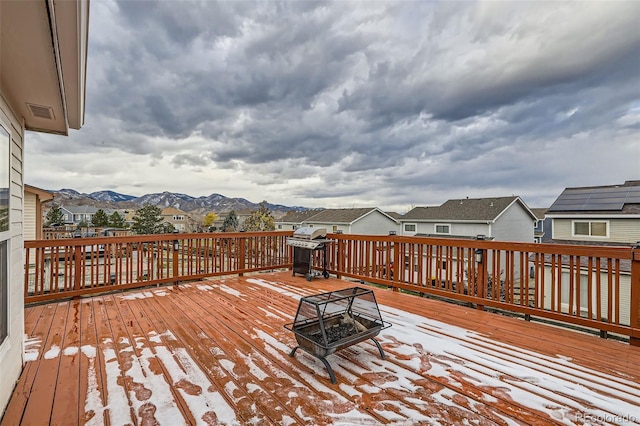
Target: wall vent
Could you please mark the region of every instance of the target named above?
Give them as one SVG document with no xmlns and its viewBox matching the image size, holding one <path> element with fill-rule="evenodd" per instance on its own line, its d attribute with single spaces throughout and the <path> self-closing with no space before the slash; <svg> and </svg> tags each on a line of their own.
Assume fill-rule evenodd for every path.
<svg viewBox="0 0 640 426">
<path fill-rule="evenodd" d="M 52 108 L 50 107 L 26 103 L 26 104 L 30 111 L 33 116 L 37 118 L 41 118 L 51 120 L 55 119 Z"/>
</svg>

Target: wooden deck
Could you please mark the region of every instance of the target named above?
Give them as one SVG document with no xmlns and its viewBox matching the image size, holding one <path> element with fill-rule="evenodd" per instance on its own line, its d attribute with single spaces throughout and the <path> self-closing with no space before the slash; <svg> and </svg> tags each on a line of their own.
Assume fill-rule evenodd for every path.
<svg viewBox="0 0 640 426">
<path fill-rule="evenodd" d="M 1 425 L 150 424 L 284 424 L 404 424 L 505 424 L 640 424 L 640 347 L 546 325 L 380 289 L 374 290 L 384 319 L 393 325 L 378 336 L 387 356 L 383 361 L 371 340 L 328 356 L 339 383 L 332 384 L 322 363 L 300 350 L 293 359 L 287 355 L 295 345 L 294 335 L 282 326 L 294 319 L 299 297 L 356 285 L 345 281 L 319 278 L 309 282 L 285 272 L 203 281 L 178 287 L 160 287 L 30 307 L 25 310 L 25 368 L 2 420 Z"/>
</svg>

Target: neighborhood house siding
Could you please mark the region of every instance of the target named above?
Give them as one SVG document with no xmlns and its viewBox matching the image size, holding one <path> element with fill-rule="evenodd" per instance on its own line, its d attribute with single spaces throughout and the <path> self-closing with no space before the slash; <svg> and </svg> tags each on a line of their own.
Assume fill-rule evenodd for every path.
<svg viewBox="0 0 640 426">
<path fill-rule="evenodd" d="M 580 239 L 582 238 L 576 238 L 572 237 L 572 233 L 571 229 L 572 219 L 553 219 L 553 239 L 563 240 Z"/>
<path fill-rule="evenodd" d="M 640 218 L 634 219 L 628 218 L 630 219 L 610 219 L 610 240 L 615 242 L 634 243 L 640 241 Z"/>
<path fill-rule="evenodd" d="M 561 310 L 561 312 L 577 315 L 579 310 L 581 316 L 586 317 L 588 314 L 588 297 L 589 293 L 588 284 L 588 274 L 585 270 L 581 270 L 580 277 L 580 306 L 577 305 L 577 297 L 573 295 L 573 305 L 569 304 L 570 299 L 569 291 L 570 275 L 569 268 L 563 268 L 561 278 L 560 299 L 551 297 L 552 291 L 551 283 L 555 281 L 551 274 L 551 268 L 545 265 L 545 272 L 544 283 L 545 287 L 544 304 L 545 309 Z M 609 320 L 614 320 L 616 315 L 619 315 L 620 324 L 630 326 L 630 304 L 623 302 L 630 300 L 630 294 L 631 278 L 629 274 L 622 273 L 620 276 L 620 292 L 618 299 L 624 303 L 615 303 L 616 296 L 613 292 L 612 307 L 620 306 L 620 311 L 612 313 L 613 317 Z M 608 285 L 608 272 L 605 271 L 600 274 L 601 287 L 600 292 L 600 316 L 607 319 L 607 312 L 609 304 Z M 592 278 L 593 286 L 591 290 L 592 298 L 592 311 L 593 319 L 598 319 L 598 315 L 597 308 L 598 304 L 597 297 L 598 292 L 596 288 L 597 279 L 597 275 L 594 271 Z M 556 305 L 552 307 L 552 300 Z M 559 307 L 556 304 L 561 303 Z"/>
<path fill-rule="evenodd" d="M 36 239 L 36 195 L 25 192 L 24 205 L 24 240 L 32 240 Z"/>
<path fill-rule="evenodd" d="M 374 211 L 352 225 L 352 233 L 356 234 L 375 235 L 388 235 L 390 231 L 397 231 L 397 224 L 392 221 L 378 212 Z"/>
<path fill-rule="evenodd" d="M 503 241 L 530 242 L 534 242 L 534 219 L 517 203 L 513 203 L 510 207 L 505 210 L 496 220 L 492 227 L 492 235 L 496 240 Z M 531 226 L 522 226 L 528 222 Z"/>
<path fill-rule="evenodd" d="M 574 218 L 553 218 L 553 238 L 560 240 L 589 241 L 607 241 L 632 244 L 640 240 L 640 219 L 630 218 L 599 218 L 578 217 Z M 572 231 L 573 221 L 605 221 L 609 223 L 609 237 L 573 236 Z"/>
<path fill-rule="evenodd" d="M 485 224 L 473 223 L 451 223 L 451 236 L 465 236 L 474 237 L 480 235 L 491 236 L 491 229 L 490 225 Z M 431 233 L 434 233 L 434 224 L 430 224 L 432 228 Z"/>
</svg>

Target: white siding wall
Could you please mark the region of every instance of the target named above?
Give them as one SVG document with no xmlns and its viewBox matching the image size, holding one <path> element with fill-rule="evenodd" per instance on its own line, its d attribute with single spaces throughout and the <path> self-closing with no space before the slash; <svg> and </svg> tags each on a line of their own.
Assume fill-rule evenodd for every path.
<svg viewBox="0 0 640 426">
<path fill-rule="evenodd" d="M 431 222 L 411 222 L 410 220 L 403 223 L 402 229 L 404 229 L 404 223 L 417 223 L 416 233 L 425 234 L 435 234 L 435 224 L 449 224 L 451 232 L 450 233 L 451 236 L 467 236 L 474 237 L 478 235 L 484 235 L 488 237 L 491 236 L 491 225 L 480 223 L 459 223 L 443 221 Z M 414 233 L 404 232 L 403 235 L 414 235 Z M 443 233 L 442 237 L 447 237 L 447 235 Z"/>
<path fill-rule="evenodd" d="M 12 141 L 10 147 L 11 159 L 0 159 L 0 161 L 10 161 L 11 168 L 10 187 L 10 238 L 8 242 L 9 260 L 8 264 L 9 272 L 9 283 L 8 306 L 9 310 L 8 337 L 0 346 L 0 409 L 0 413 L 4 411 L 20 373 L 22 369 L 23 355 L 24 316 L 23 281 L 23 168 L 23 140 L 24 130 L 4 99 L 0 95 L 0 122 L 10 131 Z"/>
<path fill-rule="evenodd" d="M 296 229 L 301 226 L 301 225 L 289 223 L 276 222 L 276 230 L 281 231 L 290 231 L 294 230 L 294 226 Z M 330 230 L 327 231 L 330 232 Z"/>
<path fill-rule="evenodd" d="M 25 193 L 24 202 L 24 240 L 32 240 L 36 239 L 36 200 L 37 196 L 32 193 Z"/>
<path fill-rule="evenodd" d="M 492 229 L 489 224 L 475 223 L 451 223 L 451 235 L 458 236 L 467 236 L 474 237 L 478 235 L 484 235 L 488 237 L 492 236 Z M 434 224 L 430 224 L 432 228 L 431 233 L 435 233 Z M 437 222 L 440 223 L 447 223 L 445 222 Z"/>
<path fill-rule="evenodd" d="M 324 228 L 325 228 L 328 233 L 334 232 L 332 227 L 336 225 L 333 225 L 329 223 L 309 222 L 305 221 L 301 226 L 305 227 Z M 349 226 L 347 225 L 337 225 L 337 228 L 337 229 L 342 231 L 346 234 L 349 230 Z"/>
<path fill-rule="evenodd" d="M 545 266 L 545 288 L 544 305 L 545 309 L 551 309 L 558 310 L 558 308 L 563 312 L 577 314 L 578 308 L 581 312 L 581 315 L 586 317 L 588 310 L 588 274 L 586 270 L 581 270 L 581 289 L 580 306 L 575 306 L 575 295 L 574 298 L 574 306 L 569 307 L 569 286 L 570 280 L 568 267 L 562 271 L 562 288 L 559 296 L 557 289 L 555 296 L 555 306 L 551 307 L 552 297 L 552 286 L 551 267 Z M 621 325 L 630 325 L 630 305 L 631 279 L 630 274 L 620 274 L 620 291 L 619 298 L 621 302 L 619 314 Z M 600 293 L 601 315 L 606 318 L 608 306 L 608 276 L 607 272 L 600 273 L 601 288 Z M 596 285 L 597 281 L 597 274 L 593 272 L 592 283 L 592 305 L 593 313 L 597 315 Z M 613 315 L 616 314 L 614 310 Z"/>
<path fill-rule="evenodd" d="M 493 236 L 497 241 L 528 242 L 534 242 L 534 220 L 518 202 L 514 203 L 500 215 L 492 226 Z"/>
<path fill-rule="evenodd" d="M 576 217 L 575 219 L 553 218 L 553 238 L 556 239 L 580 241 L 601 241 L 625 243 L 635 243 L 640 240 L 640 218 L 609 218 L 583 217 Z M 572 224 L 573 220 L 591 220 L 596 221 L 601 220 L 605 220 L 609 222 L 609 238 L 603 237 L 590 237 L 582 236 L 576 237 L 572 236 Z"/>
<path fill-rule="evenodd" d="M 388 235 L 390 230 L 391 231 L 399 232 L 399 225 L 393 220 L 377 211 L 372 212 L 354 223 L 351 227 L 351 233 L 355 234 L 370 235 Z"/>
</svg>

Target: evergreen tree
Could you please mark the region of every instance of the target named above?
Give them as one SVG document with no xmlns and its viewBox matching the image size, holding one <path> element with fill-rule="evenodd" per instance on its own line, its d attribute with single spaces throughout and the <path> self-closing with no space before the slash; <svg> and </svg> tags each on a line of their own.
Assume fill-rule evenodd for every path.
<svg viewBox="0 0 640 426">
<path fill-rule="evenodd" d="M 145 204 L 142 208 L 137 210 L 135 215 L 133 218 L 133 224 L 131 228 L 134 233 L 139 234 L 153 234 L 162 233 L 164 230 L 161 214 L 162 210 L 158 207 L 150 204 Z"/>
<path fill-rule="evenodd" d="M 262 201 L 259 205 L 258 209 L 252 212 L 251 216 L 244 222 L 244 229 L 247 231 L 271 231 L 275 230 L 275 220 L 270 210 L 266 206 L 266 201 Z"/>
<path fill-rule="evenodd" d="M 102 209 L 98 209 L 91 219 L 91 222 L 92 226 L 97 227 L 105 227 L 109 226 L 109 218 L 105 211 Z"/>
<path fill-rule="evenodd" d="M 45 226 L 56 226 L 63 225 L 65 222 L 63 213 L 60 207 L 54 206 L 47 212 Z"/>
<path fill-rule="evenodd" d="M 237 231 L 238 227 L 238 220 L 235 211 L 231 210 L 227 215 L 224 220 L 222 228 L 223 233 L 224 232 L 233 232 Z"/>
<path fill-rule="evenodd" d="M 124 217 L 118 212 L 117 211 L 112 213 L 109 217 L 109 226 L 116 228 L 126 228 L 126 225 Z"/>
<path fill-rule="evenodd" d="M 168 222 L 164 222 L 160 227 L 161 230 L 159 231 L 162 233 L 174 233 L 176 230 L 173 224 L 172 224 Z"/>
</svg>

